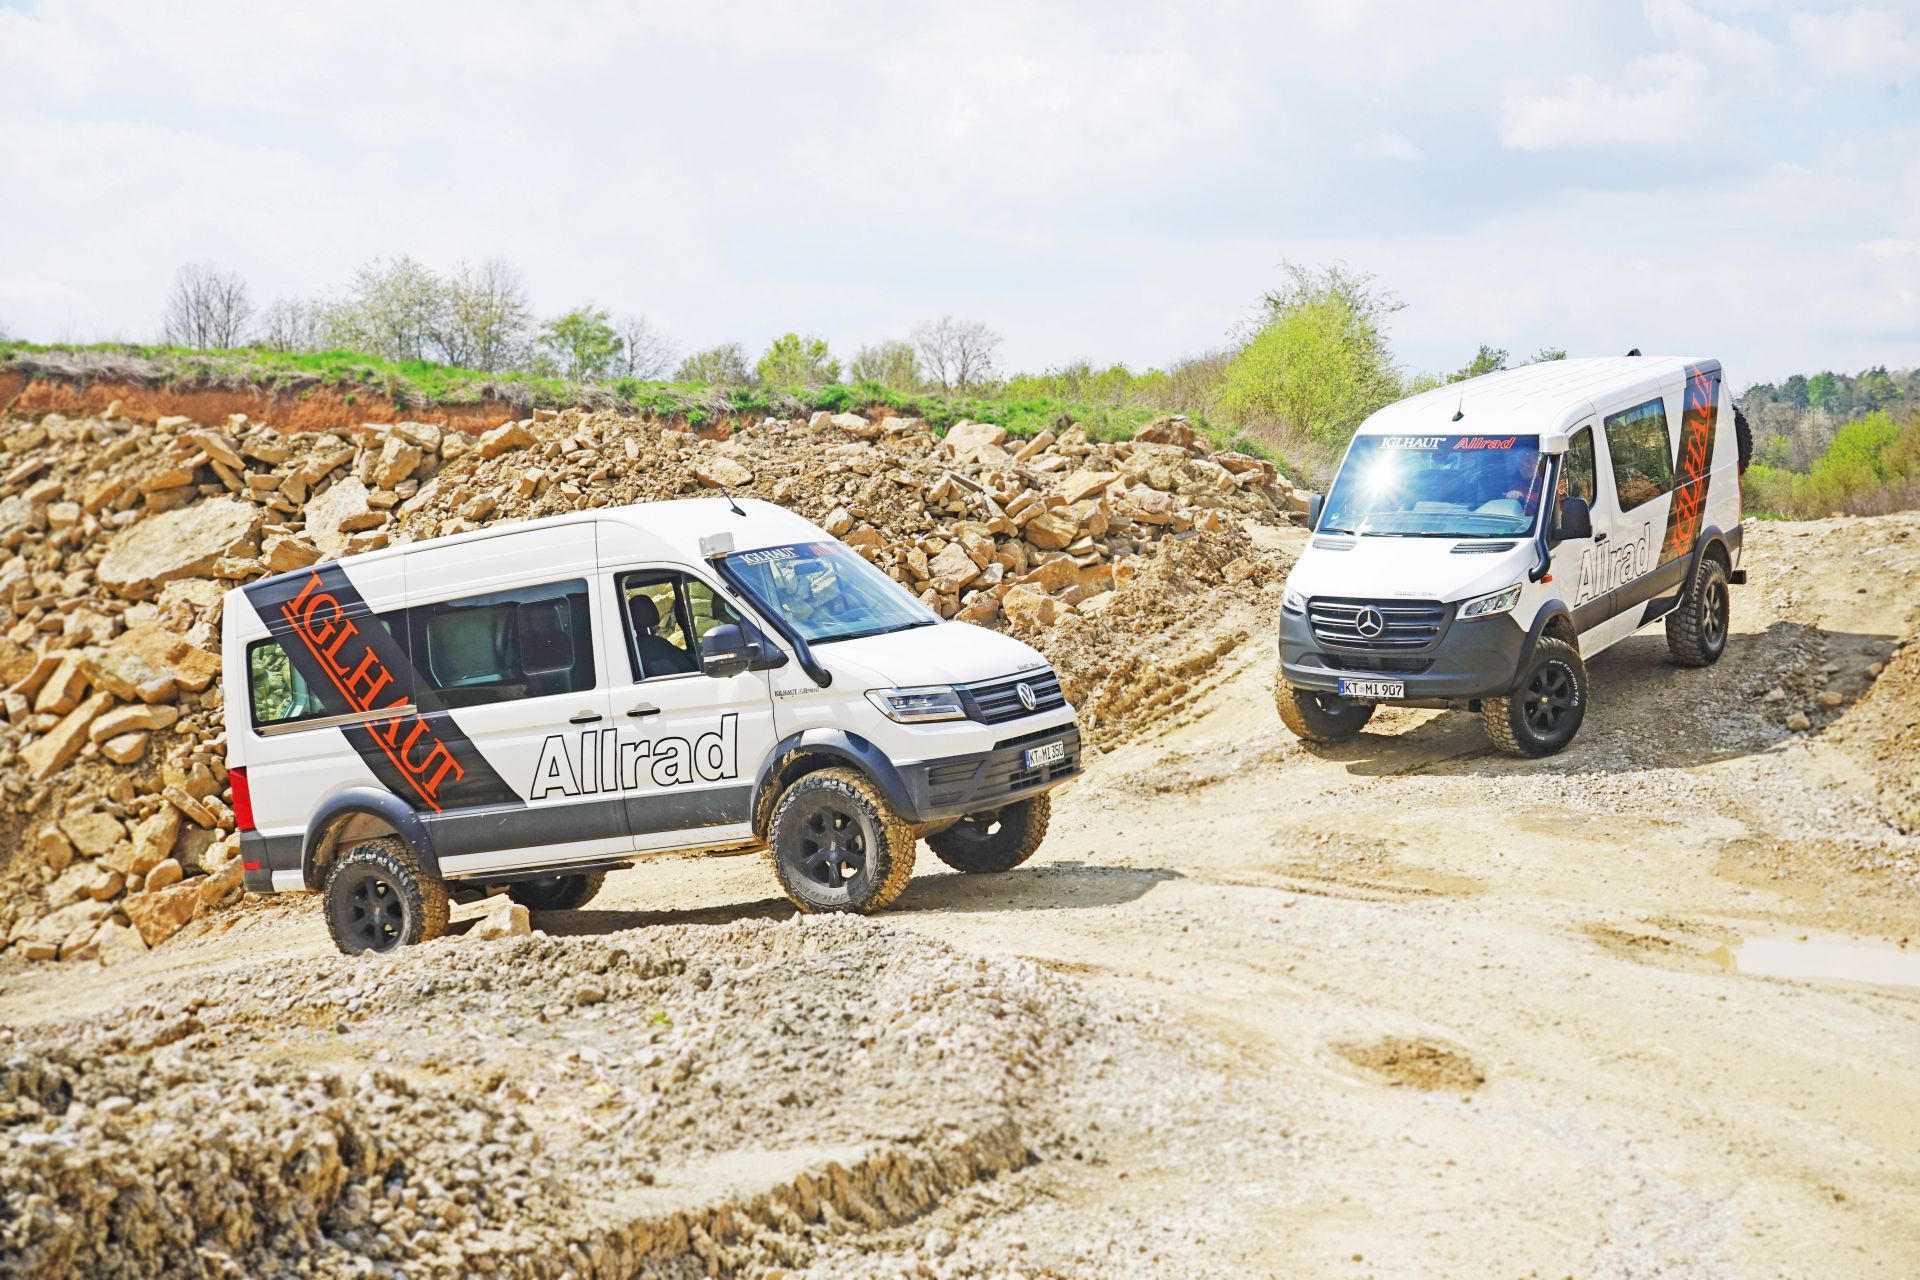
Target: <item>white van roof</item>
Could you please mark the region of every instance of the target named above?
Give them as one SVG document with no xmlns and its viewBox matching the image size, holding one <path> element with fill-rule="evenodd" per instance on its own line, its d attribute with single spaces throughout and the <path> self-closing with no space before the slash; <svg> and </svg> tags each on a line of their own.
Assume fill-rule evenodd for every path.
<svg viewBox="0 0 1920 1280">
<path fill-rule="evenodd" d="M 1637 397 L 1648 398 L 1679 383 L 1691 368 L 1717 373 L 1720 362 L 1707 357 L 1637 356 L 1572 358 L 1538 363 L 1449 384 L 1386 406 L 1370 416 L 1358 431 L 1362 434 L 1542 434 L 1569 429 L 1597 411 Z"/>
</svg>

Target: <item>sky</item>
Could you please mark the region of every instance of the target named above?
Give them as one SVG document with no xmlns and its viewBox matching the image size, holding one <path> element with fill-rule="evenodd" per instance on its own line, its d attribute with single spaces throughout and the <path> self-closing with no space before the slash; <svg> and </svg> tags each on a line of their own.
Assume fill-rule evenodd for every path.
<svg viewBox="0 0 1920 1280">
<path fill-rule="evenodd" d="M 826 337 L 841 356 L 946 312 L 1001 332 L 1003 369 L 1037 370 L 1080 359 L 1148 368 L 1225 346 L 1287 262 L 1368 271 L 1407 305 L 1390 322 L 1395 355 L 1410 371 L 1457 368 L 1478 347 L 1718 355 L 1737 384 L 1818 369 L 1920 364 L 1920 0 L 1813 5 L 1744 0 L 1206 3 L 786 2 L 774 3 L 307 3 L 0 0 L 0 331 L 36 341 L 152 340 L 178 264 L 205 259 L 243 274 L 257 302 L 336 293 L 365 260 L 404 252 L 438 268 L 496 256 L 516 265 L 542 314 L 586 303 L 646 316 L 684 351 L 736 340 L 753 354 L 788 329 Z"/>
</svg>

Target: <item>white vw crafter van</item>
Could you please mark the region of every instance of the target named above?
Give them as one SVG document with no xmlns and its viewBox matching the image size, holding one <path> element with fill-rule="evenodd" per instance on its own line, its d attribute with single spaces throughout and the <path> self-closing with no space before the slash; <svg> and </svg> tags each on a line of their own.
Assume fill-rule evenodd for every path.
<svg viewBox="0 0 1920 1280">
<path fill-rule="evenodd" d="M 1281 674 L 1275 693 L 1281 718 L 1296 735 L 1322 743 L 1351 737 L 1381 704 L 1479 710 L 1495 742 L 1511 753 L 1540 756 L 1564 749 L 1580 726 L 1590 694 L 1584 660 L 1652 622 L 1664 620 L 1671 655 L 1684 666 L 1716 662 L 1728 640 L 1729 584 L 1744 582 L 1739 472 L 1745 461 L 1717 360 L 1633 357 L 1547 362 L 1450 385 L 1383 408 L 1361 425 L 1313 522 L 1311 542 L 1288 578 L 1280 630 Z"/>
<path fill-rule="evenodd" d="M 803 911 L 875 911 L 904 891 L 920 837 L 961 872 L 1007 871 L 1030 856 L 1048 828 L 1050 790 L 1080 772 L 1080 737 L 1056 676 L 1033 649 L 1007 636 L 938 618 L 886 575 L 810 522 L 768 503 L 690 499 L 592 511 L 396 547 L 263 579 L 227 595 L 223 628 L 228 758 L 247 888 L 254 891 L 323 890 L 332 937 L 344 951 L 383 950 L 444 931 L 450 903 L 503 890 L 532 909 L 574 909 L 594 895 L 608 870 L 652 853 L 766 846 L 781 887 Z"/>
</svg>

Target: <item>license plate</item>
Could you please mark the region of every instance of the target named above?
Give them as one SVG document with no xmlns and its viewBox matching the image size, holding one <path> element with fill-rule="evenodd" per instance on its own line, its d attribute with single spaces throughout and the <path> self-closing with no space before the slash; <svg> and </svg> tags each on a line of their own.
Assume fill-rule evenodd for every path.
<svg viewBox="0 0 1920 1280">
<path fill-rule="evenodd" d="M 1356 680 L 1343 678 L 1338 681 L 1338 692 L 1340 696 L 1366 698 L 1396 699 L 1405 697 L 1405 681 L 1373 680 Z"/>
<path fill-rule="evenodd" d="M 1066 757 L 1066 745 L 1064 741 L 1056 741 L 1024 750 L 1024 767 L 1028 769 L 1064 761 Z"/>
</svg>

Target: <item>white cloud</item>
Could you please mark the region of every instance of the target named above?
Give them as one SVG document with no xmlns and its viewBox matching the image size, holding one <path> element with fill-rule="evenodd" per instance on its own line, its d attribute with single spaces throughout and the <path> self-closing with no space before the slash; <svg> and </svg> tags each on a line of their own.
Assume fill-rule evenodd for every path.
<svg viewBox="0 0 1920 1280">
<path fill-rule="evenodd" d="M 1836 13 L 1802 12 L 1791 15 L 1788 29 L 1811 68 L 1818 74 L 1836 80 L 1868 80 L 1899 83 L 1920 77 L 1920 35 L 1905 15 L 1893 10 L 1860 6 Z"/>
<path fill-rule="evenodd" d="M 1747 76 L 1761 76 L 1772 73 L 1774 62 L 1774 45 L 1765 36 L 1752 29 L 1716 19 L 1685 0 L 1643 0 L 1643 9 L 1651 30 L 1657 38 L 1701 59 L 1717 70 Z"/>
<path fill-rule="evenodd" d="M 1701 143 L 1710 123 L 1712 80 L 1705 65 L 1687 53 L 1659 53 L 1634 58 L 1617 77 L 1607 81 L 1583 74 L 1569 78 L 1562 89 L 1511 96 L 1503 105 L 1498 131 L 1502 145 L 1515 150 L 1537 152 L 1579 148 L 1666 148 Z"/>
<path fill-rule="evenodd" d="M 1376 134 L 1359 148 L 1363 153 L 1382 159 L 1407 162 L 1417 162 L 1425 158 L 1421 148 L 1403 134 L 1396 132 L 1383 132 Z"/>
</svg>

